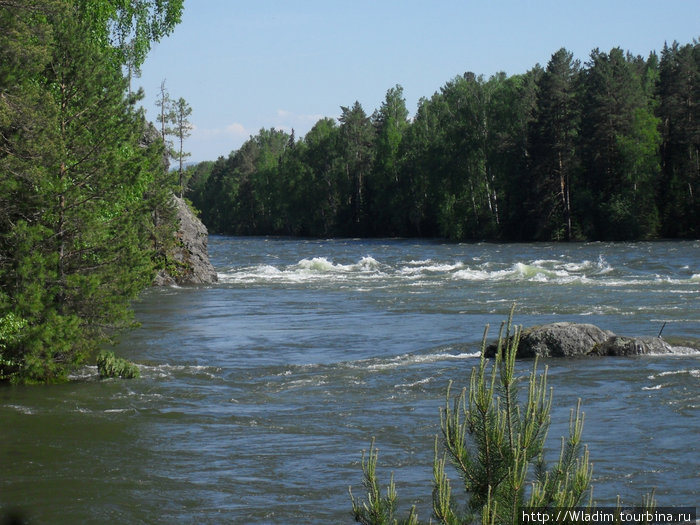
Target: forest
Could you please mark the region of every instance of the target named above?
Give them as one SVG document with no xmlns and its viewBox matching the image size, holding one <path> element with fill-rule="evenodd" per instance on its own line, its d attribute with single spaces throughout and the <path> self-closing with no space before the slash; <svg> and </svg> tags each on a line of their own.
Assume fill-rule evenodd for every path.
<svg viewBox="0 0 700 525">
<path fill-rule="evenodd" d="M 182 0 L 148 0 L 126 1 L 100 0 L 0 0 L 0 382 L 63 382 L 71 371 L 91 358 L 102 343 L 112 340 L 120 327 L 131 326 L 131 301 L 152 282 L 156 269 L 164 263 L 165 248 L 174 242 L 175 218 L 170 199 L 176 185 L 168 172 L 163 139 L 136 105 L 142 94 L 131 92 L 128 74 L 142 63 L 152 42 L 170 33 L 181 17 Z"/>
<path fill-rule="evenodd" d="M 469 72 L 450 80 L 430 97 L 420 99 L 415 115 L 410 116 L 400 84 L 388 90 L 381 107 L 369 115 L 358 102 L 342 108 L 339 119 L 320 119 L 303 138 L 277 129 L 263 129 L 227 157 L 189 167 L 188 195 L 211 232 L 240 235 L 437 237 L 455 240 L 553 241 L 697 238 L 700 232 L 700 44 L 696 41 L 683 45 L 675 42 L 643 59 L 617 48 L 605 52 L 595 48 L 584 65 L 563 48 L 554 53 L 545 68 L 537 65 L 522 75 L 497 74 L 487 79 Z"/>
</svg>

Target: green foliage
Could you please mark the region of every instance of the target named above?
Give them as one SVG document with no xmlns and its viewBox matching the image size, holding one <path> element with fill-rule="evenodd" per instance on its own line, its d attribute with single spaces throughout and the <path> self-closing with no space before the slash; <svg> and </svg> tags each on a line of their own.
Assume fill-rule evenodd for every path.
<svg viewBox="0 0 700 525">
<path fill-rule="evenodd" d="M 140 376 L 140 371 L 136 365 L 122 358 L 118 357 L 111 351 L 101 351 L 97 358 L 97 365 L 100 378 L 126 378 L 124 379 L 137 378 Z"/>
<path fill-rule="evenodd" d="M 5 381 L 9 380 L 15 375 L 22 365 L 21 357 L 13 353 L 12 349 L 20 345 L 24 336 L 24 331 L 27 327 L 27 321 L 19 317 L 14 312 L 8 312 L 4 317 L 0 318 L 0 381 Z"/>
<path fill-rule="evenodd" d="M 487 341 L 488 325 L 484 333 L 481 358 L 478 366 L 472 369 L 468 387 L 455 396 L 451 394 L 451 381 L 447 389 L 445 405 L 440 412 L 441 437 L 435 439 L 435 456 L 433 468 L 433 518 L 446 525 L 474 523 L 495 524 L 519 524 L 519 507 L 533 507 L 544 509 L 592 506 L 591 468 L 587 449 L 581 444 L 584 416 L 579 407 L 571 411 L 568 436 L 562 437 L 559 458 L 549 468 L 545 460 L 545 443 L 550 423 L 552 392 L 547 386 L 547 370 L 539 374 L 536 359 L 527 382 L 524 396 L 519 395 L 522 379 L 515 374 L 515 358 L 521 332 L 521 327 L 512 327 L 512 310 L 508 321 L 501 326 L 495 359 L 490 362 L 484 356 Z M 392 477 L 385 496 L 381 494 L 376 473 L 378 453 L 372 441 L 368 458 L 362 458 L 363 484 L 367 493 L 366 501 L 357 501 L 351 493 L 353 513 L 357 521 L 369 525 L 389 523 L 418 523 L 415 507 L 404 522 L 397 519 L 397 493 Z M 466 498 L 458 502 L 448 475 L 448 465 L 457 472 Z"/>
<path fill-rule="evenodd" d="M 692 44 L 680 45 L 674 42 L 672 46 L 665 46 L 661 54 L 658 89 L 659 106 L 657 112 L 661 120 L 662 141 L 661 152 L 661 162 L 663 169 L 658 198 L 662 233 L 668 237 L 681 236 L 695 238 L 700 234 L 700 103 L 700 43 L 695 40 Z"/>
<path fill-rule="evenodd" d="M 323 119 L 301 140 L 285 134 L 284 146 L 270 144 L 270 130 L 263 130 L 226 159 L 220 159 L 192 197 L 211 232 L 242 234 L 405 236 L 442 237 L 454 240 L 518 240 L 637 239 L 664 236 L 696 237 L 700 214 L 700 152 L 697 97 L 700 75 L 700 44 L 666 47 L 659 58 L 653 53 L 646 60 L 614 48 L 608 53 L 595 49 L 583 66 L 564 48 L 553 54 L 545 70 L 538 66 L 522 75 L 497 74 L 487 79 L 469 72 L 451 79 L 431 97 L 421 99 L 414 117 L 409 119 L 401 86 L 390 88 L 380 108 L 369 117 L 360 104 L 342 107 L 340 120 Z M 270 162 L 256 163 L 264 149 Z"/>
<path fill-rule="evenodd" d="M 360 502 L 354 499 L 351 488 L 349 489 L 352 502 L 353 514 L 356 521 L 365 525 L 418 525 L 417 517 L 414 506 L 406 519 L 400 520 L 395 517 L 397 509 L 397 496 L 392 473 L 389 485 L 386 490 L 386 496 L 382 495 L 376 476 L 376 466 L 378 458 L 378 452 L 374 445 L 373 439 L 367 458 L 364 451 L 362 457 L 363 485 L 367 493 L 367 502 Z"/>
<path fill-rule="evenodd" d="M 537 107 L 534 120 L 529 129 L 531 146 L 530 166 L 533 183 L 529 189 L 528 199 L 533 210 L 532 215 L 535 239 L 569 240 L 573 238 L 573 224 L 571 190 L 575 186 L 579 160 L 576 149 L 579 130 L 579 109 L 576 97 L 576 85 L 579 73 L 579 64 L 573 60 L 573 55 L 562 48 L 553 55 L 544 74 L 538 79 Z"/>
<path fill-rule="evenodd" d="M 153 42 L 157 42 L 165 36 L 169 35 L 180 21 L 184 6 L 184 0 L 74 0 L 73 4 L 78 8 L 85 22 L 90 23 L 89 32 L 93 40 L 103 47 L 103 51 L 110 53 L 118 64 L 127 64 L 137 68 L 142 64 Z"/>
<path fill-rule="evenodd" d="M 136 5 L 118 6 L 104 2 L 56 2 L 52 0 L 36 0 L 1 10 L 0 17 L 10 30 L 0 33 L 3 60 L 0 66 L 0 300 L 1 381 L 28 382 L 63 382 L 70 371 L 86 361 L 102 341 L 109 340 L 116 329 L 131 325 L 130 301 L 153 279 L 156 250 L 173 234 L 172 211 L 162 184 L 164 174 L 162 141 L 155 139 L 142 114 L 134 106 L 137 98 L 127 93 L 127 81 L 115 63 L 115 48 L 101 36 L 109 34 L 108 21 Z M 156 11 L 166 7 L 167 2 L 159 2 Z"/>
</svg>

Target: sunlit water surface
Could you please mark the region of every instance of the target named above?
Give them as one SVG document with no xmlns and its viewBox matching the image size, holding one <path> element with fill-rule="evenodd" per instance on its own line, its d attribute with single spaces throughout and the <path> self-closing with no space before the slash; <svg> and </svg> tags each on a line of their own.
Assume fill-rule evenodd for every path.
<svg viewBox="0 0 700 525">
<path fill-rule="evenodd" d="M 212 237 L 209 250 L 220 280 L 217 285 L 148 290 L 135 308 L 142 328 L 124 336 L 116 352 L 140 364 L 141 379 L 98 381 L 94 366 L 82 370 L 71 384 L 0 388 L 0 503 L 37 523 L 352 523 L 348 486 L 362 496 L 360 457 L 374 435 L 380 452 L 379 473 L 385 483 L 393 470 L 402 508 L 415 504 L 422 520 L 430 517 L 433 446 L 448 380 L 464 386 L 477 357 L 484 326 L 490 324 L 492 337 L 516 301 L 516 323 L 527 326 L 556 321 L 590 322 L 620 334 L 654 336 L 662 329 L 666 337 L 700 338 L 700 242 L 553 244 L 449 244 L 425 241 L 379 240 L 300 240 Z M 586 415 L 584 435 L 594 464 L 594 499 L 601 504 L 613 504 L 618 494 L 630 504 L 654 488 L 660 505 L 700 505 L 700 357 L 680 351 L 677 355 L 546 361 L 555 397 L 548 458 L 555 460 L 560 436 L 567 432 L 569 412 L 580 397 Z M 517 364 L 522 373 L 532 368 L 528 361 Z"/>
</svg>

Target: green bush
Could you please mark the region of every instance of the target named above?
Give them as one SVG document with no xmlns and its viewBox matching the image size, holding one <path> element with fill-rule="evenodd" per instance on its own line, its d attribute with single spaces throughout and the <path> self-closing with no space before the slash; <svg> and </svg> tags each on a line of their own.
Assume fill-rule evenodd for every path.
<svg viewBox="0 0 700 525">
<path fill-rule="evenodd" d="M 97 361 L 97 365 L 100 378 L 138 378 L 140 374 L 138 367 L 134 364 L 122 358 L 117 357 L 112 351 L 102 351 L 98 356 Z"/>
<path fill-rule="evenodd" d="M 441 436 L 436 436 L 433 472 L 433 517 L 441 524 L 518 524 L 519 507 L 532 507 L 543 509 L 581 507 L 592 508 L 591 466 L 587 448 L 581 444 L 584 416 L 579 406 L 571 410 L 568 438 L 563 437 L 558 461 L 549 468 L 544 459 L 544 446 L 550 423 L 552 391 L 547 389 L 547 369 L 538 375 L 536 359 L 527 386 L 527 396 L 523 402 L 518 396 L 518 386 L 522 378 L 515 376 L 515 358 L 522 327 L 512 328 L 512 310 L 508 322 L 501 326 L 496 357 L 492 362 L 484 357 L 489 326 L 484 332 L 480 363 L 472 369 L 468 387 L 451 399 L 451 381 L 447 389 L 445 406 L 440 410 Z M 419 524 L 415 508 L 411 509 L 407 518 L 397 519 L 397 495 L 392 474 L 386 495 L 382 495 L 376 475 L 377 451 L 372 440 L 368 457 L 362 456 L 363 485 L 367 493 L 365 501 L 357 501 L 350 490 L 353 514 L 356 521 L 367 525 L 400 524 L 414 525 Z M 447 471 L 448 463 L 452 465 L 461 479 L 466 496 L 461 503 L 455 501 Z M 653 495 L 644 500 L 644 508 L 653 508 Z"/>
</svg>

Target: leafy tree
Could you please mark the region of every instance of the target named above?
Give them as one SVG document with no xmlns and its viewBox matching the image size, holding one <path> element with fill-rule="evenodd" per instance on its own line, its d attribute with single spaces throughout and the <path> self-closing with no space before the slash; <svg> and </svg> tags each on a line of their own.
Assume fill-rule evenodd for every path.
<svg viewBox="0 0 700 525">
<path fill-rule="evenodd" d="M 444 131 L 440 124 L 440 97 L 436 93 L 431 99 L 421 98 L 415 117 L 407 132 L 403 143 L 404 151 L 403 155 L 404 161 L 401 167 L 401 178 L 407 188 L 403 200 L 407 223 L 406 232 L 413 235 L 428 236 L 438 236 L 438 211 L 435 206 L 441 188 L 439 183 L 435 183 L 436 173 L 443 153 L 440 138 Z"/>
<path fill-rule="evenodd" d="M 202 219 L 211 232 L 224 233 L 230 233 L 233 223 L 233 212 L 238 196 L 238 185 L 229 175 L 229 166 L 232 161 L 233 154 L 227 158 L 219 157 L 214 163 L 201 191 L 201 200 L 195 200 L 195 204 L 202 212 Z"/>
<path fill-rule="evenodd" d="M 247 140 L 238 151 L 234 152 L 226 159 L 220 158 L 214 165 L 202 191 L 203 201 L 206 205 L 203 210 L 203 220 L 212 231 L 248 235 L 252 234 L 277 233 L 281 230 L 283 201 L 288 197 L 282 194 L 283 187 L 280 181 L 279 166 L 284 153 L 290 142 L 290 135 L 285 132 L 273 129 L 261 129 L 258 135 Z"/>
<path fill-rule="evenodd" d="M 109 51 L 114 63 L 119 66 L 126 64 L 133 68 L 139 68 L 143 63 L 153 42 L 158 42 L 164 37 L 169 35 L 180 21 L 184 7 L 184 0 L 74 0 L 76 5 L 89 25 L 86 29 L 94 42 L 100 44 L 105 51 Z"/>
<path fill-rule="evenodd" d="M 342 155 L 340 143 L 341 139 L 340 129 L 333 119 L 325 118 L 318 121 L 303 139 L 304 148 L 298 150 L 303 164 L 307 167 L 308 173 L 304 178 L 303 190 L 305 197 L 299 199 L 299 204 L 304 204 L 304 212 L 309 229 L 308 233 L 321 236 L 327 236 L 338 232 L 337 219 L 342 202 L 347 201 L 343 189 L 341 171 Z"/>
<path fill-rule="evenodd" d="M 211 175 L 215 163 L 212 161 L 203 161 L 187 168 L 187 178 L 189 182 L 186 191 L 186 195 L 191 201 L 193 205 L 196 209 L 201 211 L 204 207 L 205 203 L 204 198 L 204 191 L 208 180 Z"/>
<path fill-rule="evenodd" d="M 531 164 L 532 150 L 530 135 L 536 110 L 538 89 L 536 85 L 544 72 L 539 65 L 524 74 L 512 76 L 506 79 L 495 98 L 494 105 L 495 116 L 490 119 L 496 129 L 491 138 L 495 140 L 495 147 L 490 148 L 492 159 L 489 163 L 498 170 L 502 205 L 500 234 L 503 239 L 514 240 L 531 240 L 535 237 L 533 216 L 540 206 L 533 194 L 535 186 L 532 180 Z"/>
<path fill-rule="evenodd" d="M 492 237 L 497 229 L 498 218 L 497 209 L 497 197 L 488 164 L 487 150 L 488 136 L 488 107 L 490 94 L 482 78 L 468 72 L 447 83 L 441 90 L 440 96 L 434 98 L 440 117 L 440 127 L 445 130 L 438 143 L 441 160 L 432 182 L 438 195 L 438 221 L 442 235 L 454 240 Z"/>
</svg>

